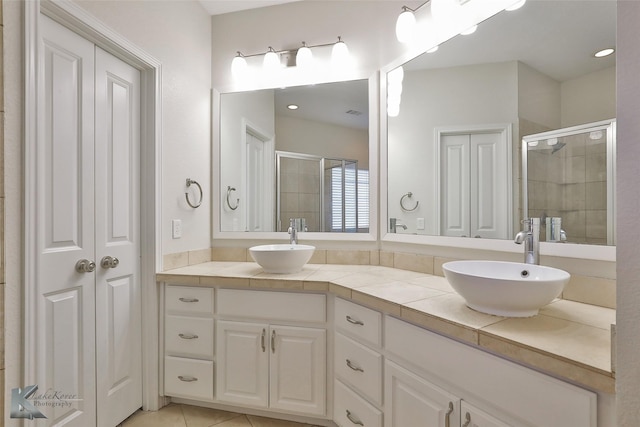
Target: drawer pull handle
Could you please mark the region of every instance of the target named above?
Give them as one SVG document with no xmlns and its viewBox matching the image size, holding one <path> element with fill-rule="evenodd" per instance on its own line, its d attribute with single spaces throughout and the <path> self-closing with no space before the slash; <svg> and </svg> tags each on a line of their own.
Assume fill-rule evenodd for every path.
<svg viewBox="0 0 640 427">
<path fill-rule="evenodd" d="M 358 419 L 353 417 L 353 416 L 349 410 L 347 408 L 346 413 L 346 415 L 349 420 L 350 421 L 354 424 L 357 425 L 364 426 L 364 423 Z"/>
<path fill-rule="evenodd" d="M 178 376 L 179 380 L 183 381 L 184 382 L 193 382 L 198 381 L 198 378 L 191 376 Z"/>
<path fill-rule="evenodd" d="M 275 353 L 275 347 L 276 331 L 274 330 L 272 331 L 271 340 L 271 345 L 272 353 Z"/>
<path fill-rule="evenodd" d="M 195 303 L 199 302 L 199 299 L 195 298 L 186 298 L 182 297 L 178 299 L 180 300 L 179 301 L 186 303 Z"/>
<path fill-rule="evenodd" d="M 346 365 L 351 369 L 355 371 L 364 373 L 364 370 L 360 367 L 353 365 L 353 363 L 348 359 L 346 359 Z"/>
<path fill-rule="evenodd" d="M 361 321 L 353 318 L 347 314 L 346 319 L 349 323 L 351 323 L 355 325 L 364 326 L 364 322 Z"/>
<path fill-rule="evenodd" d="M 467 412 L 465 418 L 465 423 L 461 426 L 464 427 L 468 427 L 470 425 L 471 421 L 471 416 L 469 412 Z"/>
<path fill-rule="evenodd" d="M 198 335 L 194 334 L 186 334 L 180 333 L 179 336 L 180 338 L 188 340 L 194 339 L 198 339 L 199 338 Z"/>
<path fill-rule="evenodd" d="M 445 427 L 450 427 L 450 422 L 451 414 L 453 413 L 454 409 L 454 407 L 453 402 L 449 402 L 448 410 L 445 416 Z"/>
<path fill-rule="evenodd" d="M 261 347 L 263 352 L 267 351 L 266 350 L 265 338 L 266 334 L 266 330 L 263 328 L 261 336 Z"/>
</svg>

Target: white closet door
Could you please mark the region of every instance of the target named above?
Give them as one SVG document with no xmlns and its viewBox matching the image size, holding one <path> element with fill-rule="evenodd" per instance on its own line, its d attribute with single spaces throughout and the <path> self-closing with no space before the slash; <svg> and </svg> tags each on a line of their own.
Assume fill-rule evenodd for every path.
<svg viewBox="0 0 640 427">
<path fill-rule="evenodd" d="M 96 412 L 95 377 L 95 272 L 76 272 L 76 262 L 82 259 L 95 261 L 94 217 L 94 45 L 42 15 L 38 76 L 38 113 L 39 119 L 36 181 L 35 185 L 37 212 L 35 236 L 37 251 L 36 256 L 36 293 L 26 297 L 35 301 L 34 331 L 27 331 L 27 336 L 35 338 L 33 354 L 27 356 L 35 362 L 35 380 L 41 393 L 49 389 L 77 397 L 68 407 L 39 407 L 47 417 L 39 425 L 74 426 L 84 427 L 94 425 Z"/>
<path fill-rule="evenodd" d="M 470 135 L 470 165 L 471 213 L 470 217 L 471 223 L 471 237 L 493 238 L 506 239 L 508 227 L 508 212 L 510 208 L 507 204 L 508 181 L 506 148 L 500 133 L 481 133 Z"/>
<path fill-rule="evenodd" d="M 96 278 L 96 318 L 98 427 L 111 427 L 120 423 L 142 405 L 141 349 L 140 253 L 139 208 L 140 83 L 140 72 L 101 49 L 96 48 L 95 72 L 96 88 L 95 184 L 97 273 Z M 112 267 L 102 265 L 101 260 L 105 257 L 117 258 L 118 264 Z"/>
<path fill-rule="evenodd" d="M 470 184 L 469 157 L 469 135 L 442 135 L 441 142 L 441 236 L 470 237 L 470 209 L 469 188 Z"/>
</svg>

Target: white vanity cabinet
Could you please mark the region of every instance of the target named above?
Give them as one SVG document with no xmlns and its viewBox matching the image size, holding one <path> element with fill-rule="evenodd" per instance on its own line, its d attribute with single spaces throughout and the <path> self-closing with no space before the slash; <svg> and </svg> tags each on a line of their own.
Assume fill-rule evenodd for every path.
<svg viewBox="0 0 640 427">
<path fill-rule="evenodd" d="M 326 330 L 323 326 L 326 321 L 326 295 L 273 292 L 228 290 L 221 289 L 218 294 L 218 316 L 216 338 L 217 371 L 216 380 L 216 397 L 219 402 L 318 416 L 326 415 Z"/>
<path fill-rule="evenodd" d="M 207 401 L 212 401 L 214 396 L 213 380 L 214 376 L 214 322 L 213 318 L 214 310 L 214 290 L 210 288 L 205 288 L 171 285 L 167 285 L 165 289 L 164 362 L 164 395 Z"/>
<path fill-rule="evenodd" d="M 461 427 L 512 427 L 507 424 L 499 420 L 465 401 L 461 401 Z"/>
<path fill-rule="evenodd" d="M 401 427 L 411 427 L 422 425 L 436 427 L 451 427 L 460 425 L 460 398 L 450 393 L 390 361 L 385 361 L 385 398 L 384 417 L 386 426 Z"/>
<path fill-rule="evenodd" d="M 334 422 L 343 427 L 350 427 L 362 423 L 367 426 L 383 426 L 382 406 L 383 402 L 383 358 L 380 347 L 382 342 L 382 317 L 381 313 L 340 298 L 335 298 L 334 322 L 336 330 L 334 344 L 334 372 L 335 376 L 334 391 Z"/>
</svg>

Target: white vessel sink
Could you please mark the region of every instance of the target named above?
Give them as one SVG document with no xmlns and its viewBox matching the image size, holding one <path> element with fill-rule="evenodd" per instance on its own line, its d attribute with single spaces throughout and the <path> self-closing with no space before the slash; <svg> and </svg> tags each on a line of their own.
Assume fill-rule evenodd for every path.
<svg viewBox="0 0 640 427">
<path fill-rule="evenodd" d="M 253 259 L 268 273 L 277 273 L 282 274 L 299 272 L 302 268 L 310 259 L 315 249 L 315 246 L 295 244 L 274 244 L 270 245 L 263 245 L 251 247 L 249 251 Z"/>
<path fill-rule="evenodd" d="M 469 307 L 481 312 L 508 317 L 529 317 L 537 315 L 540 308 L 559 296 L 570 279 L 570 274 L 560 269 L 523 263 L 492 261 L 454 261 L 443 264 L 443 269 L 446 278 L 453 288 L 464 298 Z"/>
</svg>

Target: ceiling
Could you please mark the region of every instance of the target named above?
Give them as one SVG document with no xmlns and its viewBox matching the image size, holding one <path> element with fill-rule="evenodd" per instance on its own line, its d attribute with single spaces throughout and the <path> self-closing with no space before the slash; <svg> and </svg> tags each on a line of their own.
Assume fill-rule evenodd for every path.
<svg viewBox="0 0 640 427">
<path fill-rule="evenodd" d="M 251 1 L 239 0 L 198 0 L 204 7 L 210 15 L 217 15 L 239 11 L 264 7 L 287 3 L 293 2 L 302 0 L 255 0 Z"/>
</svg>

